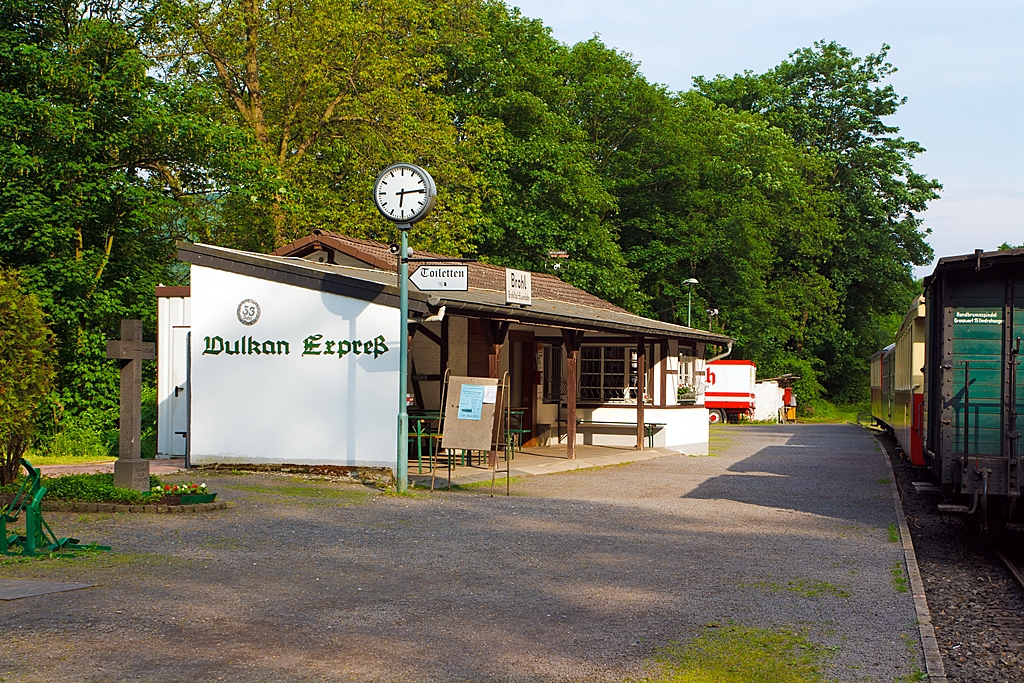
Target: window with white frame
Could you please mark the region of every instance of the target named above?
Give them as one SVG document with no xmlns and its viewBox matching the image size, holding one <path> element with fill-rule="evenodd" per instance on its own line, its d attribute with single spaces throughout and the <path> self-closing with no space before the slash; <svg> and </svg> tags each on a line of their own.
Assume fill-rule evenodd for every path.
<svg viewBox="0 0 1024 683">
<path fill-rule="evenodd" d="M 636 347 L 583 345 L 580 351 L 579 378 L 579 399 L 584 402 L 635 402 L 637 381 L 637 356 Z M 645 400 L 649 403 L 651 394 L 653 348 L 647 347 L 647 393 Z"/>
<path fill-rule="evenodd" d="M 697 353 L 695 349 L 679 348 L 678 391 L 678 400 L 686 402 L 694 400 L 703 382 L 703 376 L 697 366 Z"/>
</svg>

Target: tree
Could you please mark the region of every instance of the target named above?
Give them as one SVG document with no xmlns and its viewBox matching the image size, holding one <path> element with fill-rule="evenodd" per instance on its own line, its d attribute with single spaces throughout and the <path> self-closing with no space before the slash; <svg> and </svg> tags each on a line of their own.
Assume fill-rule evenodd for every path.
<svg viewBox="0 0 1024 683">
<path fill-rule="evenodd" d="M 105 358 L 105 340 L 116 335 L 121 317 L 140 317 L 152 328 L 155 317 L 153 287 L 161 281 L 172 284 L 181 276 L 174 269 L 174 237 L 187 234 L 189 193 L 203 190 L 204 179 L 194 160 L 203 158 L 216 139 L 206 119 L 189 112 L 189 95 L 158 81 L 148 73 L 153 64 L 143 56 L 117 9 L 98 4 L 9 0 L 0 12 L 0 264 L 21 269 L 24 286 L 37 296 L 56 334 L 58 400 L 71 411 L 111 411 L 109 420 L 116 419 L 117 368 Z"/>
<path fill-rule="evenodd" d="M 34 419 L 50 388 L 53 376 L 51 364 L 51 335 L 46 325 L 43 311 L 36 297 L 23 291 L 21 279 L 16 271 L 0 268 L 0 486 L 12 483 L 17 477 L 22 457 L 30 445 L 34 429 Z"/>
<path fill-rule="evenodd" d="M 933 256 L 917 216 L 931 200 L 937 199 L 941 184 L 914 171 L 911 161 L 925 148 L 898 135 L 898 128 L 883 122 L 905 102 L 890 85 L 880 85 L 896 69 L 886 61 L 888 46 L 861 59 L 834 42 L 820 42 L 792 53 L 789 59 L 765 74 L 746 73 L 729 78 L 695 79 L 696 89 L 711 100 L 737 110 L 757 113 L 792 137 L 800 145 L 815 151 L 831 165 L 824 185 L 836 197 L 835 214 L 840 234 L 834 253 L 822 270 L 839 296 L 841 326 L 814 351 L 828 369 L 826 385 L 831 395 L 844 401 L 861 398 L 867 386 L 867 361 L 892 332 L 889 326 L 894 315 L 902 315 L 916 292 L 911 266 L 928 264 Z"/>
<path fill-rule="evenodd" d="M 539 20 L 528 19 L 500 3 L 481 3 L 475 32 L 462 41 L 439 47 L 446 60 L 446 76 L 439 90 L 450 102 L 461 138 L 476 150 L 470 163 L 481 179 L 482 205 L 475 236 L 478 252 L 497 264 L 555 273 L 549 251 L 567 251 L 569 260 L 557 274 L 566 281 L 628 308 L 640 310 L 646 297 L 638 290 L 639 276 L 628 268 L 609 217 L 616 212 L 616 204 L 602 174 L 594 145 L 576 117 L 577 81 L 572 65 L 573 51 L 554 39 Z"/>
<path fill-rule="evenodd" d="M 371 0 L 359 3 L 337 0 L 309 3 L 287 0 L 253 1 L 165 0 L 159 4 L 155 24 L 166 30 L 152 36 L 150 49 L 159 54 L 170 79 L 196 84 L 208 102 L 208 114 L 243 135 L 246 143 L 222 151 L 210 163 L 223 180 L 217 193 L 218 217 L 207 236 L 210 242 L 267 251 L 321 227 L 363 237 L 389 237 L 390 228 L 378 218 L 369 199 L 374 178 L 383 167 L 395 161 L 414 162 L 426 167 L 445 190 L 430 217 L 413 230 L 413 243 L 451 255 L 473 251 L 472 228 L 479 215 L 477 179 L 468 168 L 447 101 L 433 92 L 443 76 L 443 65 L 435 47 L 459 40 L 462 28 L 473 24 L 472 4 L 456 0 L 437 3 L 420 0 Z"/>
</svg>

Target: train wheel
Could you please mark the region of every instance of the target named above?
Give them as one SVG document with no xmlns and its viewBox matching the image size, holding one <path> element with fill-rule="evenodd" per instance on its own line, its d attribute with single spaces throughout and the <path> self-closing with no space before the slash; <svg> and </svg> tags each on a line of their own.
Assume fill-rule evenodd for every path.
<svg viewBox="0 0 1024 683">
<path fill-rule="evenodd" d="M 715 409 L 709 411 L 709 424 L 716 424 L 725 423 L 726 419 L 724 411 Z"/>
</svg>

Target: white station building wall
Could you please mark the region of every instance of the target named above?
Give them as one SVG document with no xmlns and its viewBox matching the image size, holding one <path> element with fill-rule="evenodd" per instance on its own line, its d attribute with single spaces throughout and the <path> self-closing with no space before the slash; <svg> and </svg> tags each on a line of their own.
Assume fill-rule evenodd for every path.
<svg viewBox="0 0 1024 683">
<path fill-rule="evenodd" d="M 350 298 L 193 265 L 191 269 L 191 463 L 285 463 L 397 468 L 397 432 L 399 369 L 399 310 Z M 248 299 L 259 305 L 259 318 L 251 325 L 241 323 L 240 304 Z"/>
</svg>

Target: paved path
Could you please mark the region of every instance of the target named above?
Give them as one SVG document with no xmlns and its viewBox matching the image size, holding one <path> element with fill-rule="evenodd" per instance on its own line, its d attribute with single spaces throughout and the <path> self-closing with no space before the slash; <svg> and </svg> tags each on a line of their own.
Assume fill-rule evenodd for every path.
<svg viewBox="0 0 1024 683">
<path fill-rule="evenodd" d="M 619 682 L 642 677 L 658 647 L 691 638 L 708 623 L 794 628 L 832 650 L 827 680 L 891 682 L 920 664 L 911 594 L 896 592 L 890 572 L 901 560 L 901 545 L 887 541 L 885 528 L 896 520 L 884 461 L 868 432 L 849 425 L 787 425 L 714 429 L 711 457 L 666 456 L 624 466 L 529 478 L 514 485 L 512 498 L 469 491 L 385 497 L 364 487 L 268 474 L 211 474 L 206 480 L 234 507 L 221 513 L 182 515 L 50 515 L 55 532 L 115 546 L 114 556 L 62 561 L 0 564 L 0 573 L 11 578 L 99 583 L 88 590 L 28 598 L 4 603 L 5 637 L 0 640 L 0 675 L 15 681 L 374 681 Z"/>
<path fill-rule="evenodd" d="M 509 473 L 512 478 L 518 478 L 560 473 L 590 468 L 611 466 L 643 461 L 661 457 L 679 455 L 676 451 L 666 448 L 648 448 L 641 451 L 629 448 L 583 445 L 577 445 L 575 460 L 566 459 L 566 448 L 564 444 L 559 446 L 543 447 L 530 447 L 517 451 L 511 463 L 510 472 L 506 473 L 504 460 L 500 460 L 495 477 L 505 478 Z M 484 464 L 469 465 L 456 465 L 452 472 L 452 485 L 458 485 L 492 481 L 492 471 Z M 418 472 L 418 464 L 414 457 L 409 463 L 410 479 L 419 485 L 429 485 L 431 480 L 429 460 L 424 456 L 423 473 Z M 448 474 L 444 460 L 439 465 L 435 486 L 446 487 Z"/>
<path fill-rule="evenodd" d="M 94 462 L 75 465 L 45 465 L 37 467 L 43 475 L 53 477 L 69 474 L 98 473 L 109 473 L 114 471 L 114 461 L 108 462 Z M 168 459 L 150 459 L 150 470 L 152 474 L 162 475 L 180 472 L 184 469 L 184 458 L 172 458 Z"/>
</svg>

